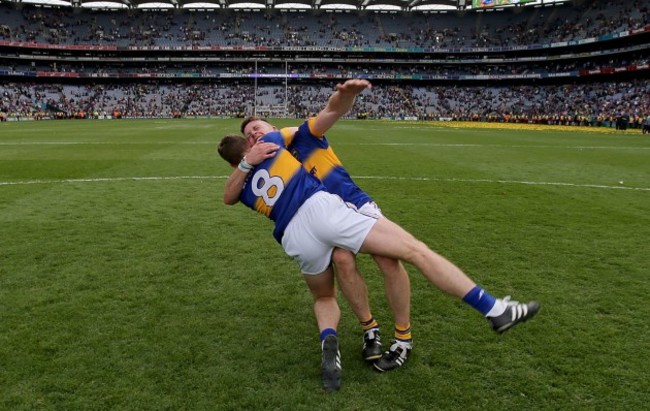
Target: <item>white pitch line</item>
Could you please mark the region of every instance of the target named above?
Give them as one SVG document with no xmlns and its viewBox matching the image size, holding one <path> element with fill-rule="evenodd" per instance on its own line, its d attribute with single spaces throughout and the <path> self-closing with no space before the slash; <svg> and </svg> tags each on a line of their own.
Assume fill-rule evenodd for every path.
<svg viewBox="0 0 650 411">
<path fill-rule="evenodd" d="M 420 177 L 373 176 L 353 176 L 354 179 L 405 181 L 430 181 L 435 182 L 468 183 L 509 184 L 540 186 L 548 186 L 605 189 L 620 190 L 650 191 L 650 187 L 633 187 L 621 185 L 584 184 L 557 182 L 545 182 L 506 180 L 476 179 L 442 178 Z M 0 181 L 0 186 L 18 186 L 22 185 L 84 183 L 109 182 L 138 181 L 190 180 L 206 180 L 227 179 L 229 176 L 163 176 L 141 177 L 86 178 L 49 180 Z"/>
<path fill-rule="evenodd" d="M 407 146 L 440 147 L 447 147 L 451 148 L 460 147 L 474 147 L 481 148 L 485 147 L 494 148 L 519 148 L 542 149 L 563 149 L 586 150 L 650 150 L 650 147 L 618 146 L 565 146 L 543 145 L 510 145 L 488 144 L 462 143 L 355 143 L 337 142 L 337 145 L 379 146 Z"/>
<path fill-rule="evenodd" d="M 89 178 L 69 179 L 47 180 L 34 180 L 12 181 L 0 181 L 0 186 L 30 185 L 41 184 L 55 184 L 78 183 L 112 182 L 131 181 L 152 181 L 175 180 L 202 179 L 225 179 L 229 176 L 155 176 L 153 177 L 125 177 L 103 178 Z"/>
<path fill-rule="evenodd" d="M 650 191 L 650 187 L 631 187 L 623 185 L 617 185 L 613 186 L 609 185 L 589 184 L 566 183 L 560 182 L 540 182 L 528 181 L 506 180 L 474 179 L 466 179 L 450 178 L 446 179 L 422 177 L 401 177 L 379 176 L 355 176 L 356 179 L 396 180 L 419 181 L 448 182 L 477 183 L 506 184 L 532 185 L 535 186 L 555 186 L 566 187 L 587 188 L 610 189 L 629 190 L 646 191 Z"/>
<path fill-rule="evenodd" d="M 77 141 L 75 142 L 69 141 L 70 142 L 61 141 L 59 142 L 0 142 L 0 146 L 49 146 L 47 145 L 55 146 L 60 145 L 64 146 L 71 145 L 69 146 L 80 145 L 168 145 L 172 144 L 193 145 L 215 145 L 218 144 L 214 142 L 186 141 L 160 141 L 150 142 L 142 141 L 120 142 L 101 141 L 99 142 L 81 142 Z"/>
<path fill-rule="evenodd" d="M 338 145 L 349 146 L 377 146 L 400 147 L 421 147 L 474 148 L 500 148 L 507 149 L 514 148 L 537 149 L 558 149 L 581 150 L 650 150 L 650 146 L 646 147 L 624 146 L 566 146 L 544 145 L 510 145 L 488 144 L 462 143 L 414 143 L 392 142 L 382 143 L 378 142 L 374 143 L 337 142 Z M 24 142 L 4 142 L 0 141 L 0 146 L 49 146 L 104 145 L 194 145 L 213 145 L 217 143 L 210 141 L 153 141 L 149 142 L 143 141 L 118 142 L 102 141 L 92 142 L 94 141 L 75 141 L 43 142 L 32 141 Z"/>
</svg>

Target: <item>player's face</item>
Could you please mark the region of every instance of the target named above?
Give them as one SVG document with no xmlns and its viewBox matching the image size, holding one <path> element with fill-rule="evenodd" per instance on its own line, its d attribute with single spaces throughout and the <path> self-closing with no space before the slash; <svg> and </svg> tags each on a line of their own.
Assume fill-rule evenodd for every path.
<svg viewBox="0 0 650 411">
<path fill-rule="evenodd" d="M 260 120 L 254 120 L 247 124 L 244 129 L 244 134 L 250 146 L 253 144 L 263 136 L 268 133 L 272 131 L 276 130 L 276 128 L 267 122 Z"/>
</svg>

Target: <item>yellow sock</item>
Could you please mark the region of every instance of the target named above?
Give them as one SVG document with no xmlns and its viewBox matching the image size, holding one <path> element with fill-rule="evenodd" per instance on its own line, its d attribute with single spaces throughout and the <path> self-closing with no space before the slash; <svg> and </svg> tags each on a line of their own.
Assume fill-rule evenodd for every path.
<svg viewBox="0 0 650 411">
<path fill-rule="evenodd" d="M 402 325 L 395 324 L 395 338 L 397 342 L 412 343 L 411 325 L 410 323 L 405 326 L 400 326 Z"/>
<path fill-rule="evenodd" d="M 368 321 L 360 321 L 360 323 L 364 332 L 374 328 L 379 328 L 378 322 L 373 318 L 375 317 L 371 317 Z"/>
</svg>

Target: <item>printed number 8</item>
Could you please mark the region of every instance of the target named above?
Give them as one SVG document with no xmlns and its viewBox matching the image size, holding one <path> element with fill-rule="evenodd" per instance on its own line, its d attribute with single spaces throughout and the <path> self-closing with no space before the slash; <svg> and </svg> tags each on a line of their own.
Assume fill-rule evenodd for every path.
<svg viewBox="0 0 650 411">
<path fill-rule="evenodd" d="M 267 206 L 272 207 L 280 196 L 284 189 L 284 185 L 283 181 L 280 177 L 276 176 L 271 177 L 267 170 L 262 169 L 255 173 L 251 182 L 252 191 L 256 196 L 261 197 Z M 261 179 L 262 185 L 258 186 Z"/>
</svg>

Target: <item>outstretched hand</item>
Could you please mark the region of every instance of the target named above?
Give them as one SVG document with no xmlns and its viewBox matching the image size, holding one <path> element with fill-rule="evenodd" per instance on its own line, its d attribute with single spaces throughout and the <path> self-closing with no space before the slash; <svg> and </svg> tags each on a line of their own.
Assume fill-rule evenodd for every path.
<svg viewBox="0 0 650 411">
<path fill-rule="evenodd" d="M 336 90 L 341 93 L 350 94 L 356 95 L 360 93 L 365 89 L 371 89 L 372 87 L 371 83 L 365 79 L 351 79 L 341 84 L 336 84 Z"/>
</svg>

